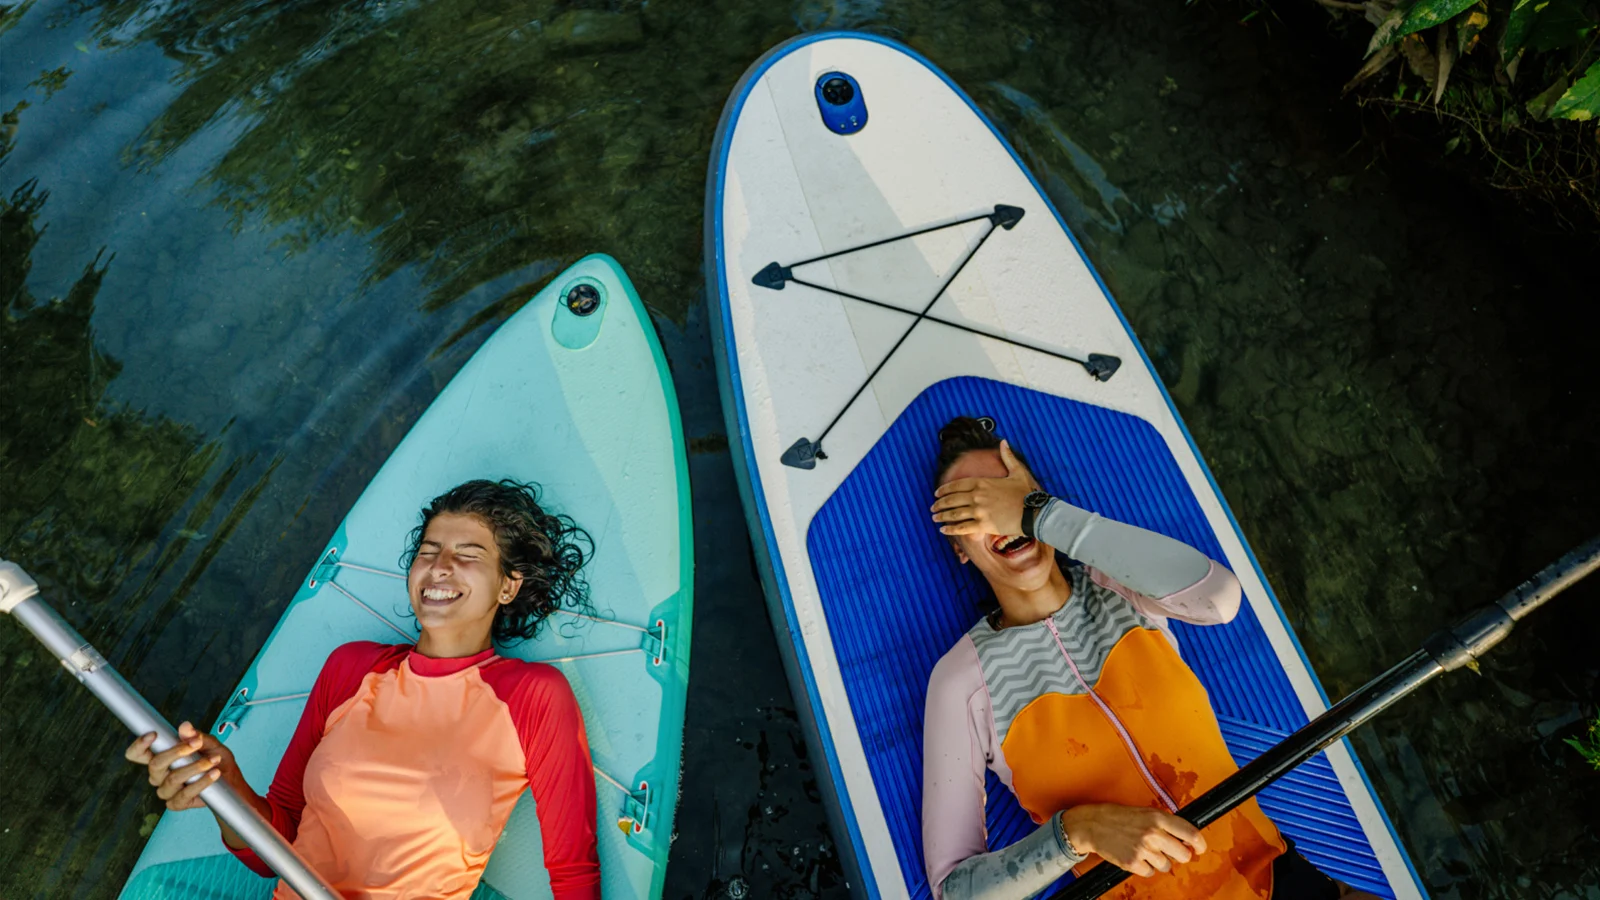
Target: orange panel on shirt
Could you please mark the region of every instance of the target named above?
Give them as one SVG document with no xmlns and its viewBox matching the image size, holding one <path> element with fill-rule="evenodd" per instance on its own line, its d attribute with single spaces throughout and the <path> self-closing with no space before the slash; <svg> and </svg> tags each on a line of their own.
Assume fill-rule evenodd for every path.
<svg viewBox="0 0 1600 900">
<path fill-rule="evenodd" d="M 1224 742 L 1204 688 L 1165 637 L 1153 630 L 1135 627 L 1112 648 L 1095 688 L 1132 736 L 1152 774 L 1181 807 L 1238 770 Z M 1161 801 L 1146 783 L 1113 725 L 1087 694 L 1069 695 L 1051 692 L 1029 703 L 1014 719 L 1002 745 L 1019 802 L 1038 823 L 1064 808 L 1096 802 L 1162 809 Z M 1272 892 L 1271 863 L 1286 847 L 1276 829 L 1252 798 L 1204 831 L 1209 851 L 1170 873 L 1131 879 L 1105 896 L 1146 900 L 1213 897 L 1225 900 L 1265 900 Z M 1074 870 L 1081 874 L 1101 860 L 1092 856 Z"/>
<path fill-rule="evenodd" d="M 304 774 L 305 809 L 294 846 L 345 897 L 363 900 L 466 900 L 476 888 L 483 869 L 518 799 L 528 787 L 526 761 L 510 712 L 474 666 L 446 676 L 416 676 L 408 659 L 389 671 L 367 674 L 356 693 L 329 715 L 321 742 L 310 758 Z M 298 900 L 298 895 L 280 880 L 273 900 Z"/>
</svg>

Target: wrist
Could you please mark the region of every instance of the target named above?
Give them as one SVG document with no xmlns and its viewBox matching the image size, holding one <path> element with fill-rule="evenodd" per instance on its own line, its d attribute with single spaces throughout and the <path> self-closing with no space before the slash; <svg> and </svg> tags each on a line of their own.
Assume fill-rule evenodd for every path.
<svg viewBox="0 0 1600 900">
<path fill-rule="evenodd" d="M 1094 847 L 1090 840 L 1083 816 L 1075 806 L 1074 809 L 1064 809 L 1056 815 L 1056 837 L 1061 843 L 1061 848 L 1073 857 L 1082 858 L 1094 857 Z"/>
<path fill-rule="evenodd" d="M 1064 853 L 1071 857 L 1081 859 L 1086 858 L 1094 853 L 1084 834 L 1081 819 L 1072 815 L 1073 809 L 1059 811 L 1052 819 L 1057 839 Z"/>
<path fill-rule="evenodd" d="M 1037 517 L 1052 498 L 1049 494 L 1041 490 L 1034 490 L 1025 496 L 1021 516 L 1020 530 L 1023 535 L 1029 538 L 1036 538 L 1036 525 Z"/>
</svg>

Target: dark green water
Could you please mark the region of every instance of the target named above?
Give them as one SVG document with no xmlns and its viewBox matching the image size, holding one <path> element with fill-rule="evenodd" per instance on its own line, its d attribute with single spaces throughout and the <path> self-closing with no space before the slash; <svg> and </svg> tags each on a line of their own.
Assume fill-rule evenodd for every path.
<svg viewBox="0 0 1600 900">
<path fill-rule="evenodd" d="M 814 0 L 780 3 L 495 0 L 324 2 L 0 0 L 0 253 L 0 555 L 26 563 L 64 613 L 170 716 L 211 720 L 326 538 L 411 422 L 497 322 L 568 262 L 597 249 L 618 257 L 653 310 L 674 371 L 691 445 L 698 546 L 696 634 L 684 787 L 667 897 L 717 897 L 738 876 L 754 898 L 836 896 L 844 890 L 759 593 L 729 462 L 702 304 L 701 211 L 706 158 L 719 109 L 738 76 L 765 48 L 804 29 L 862 27 L 910 41 L 962 82 L 1017 145 L 1085 243 L 1170 386 L 1331 695 L 1339 696 L 1412 649 L 1440 622 L 1499 593 L 1600 527 L 1600 407 L 1592 332 L 1573 318 L 1593 302 L 1592 244 L 1559 250 L 1521 218 L 1401 154 L 1378 153 L 1335 91 L 1348 59 L 1328 59 L 1266 16 L 1240 27 L 1231 8 L 1126 0 L 1105 4 Z M 1563 744 L 1600 699 L 1597 590 L 1577 589 L 1518 632 L 1483 669 L 1425 689 L 1353 741 L 1434 896 L 1600 898 L 1600 777 Z M 127 737 L 17 627 L 0 627 L 0 898 L 114 896 L 159 806 L 119 755 Z"/>
</svg>

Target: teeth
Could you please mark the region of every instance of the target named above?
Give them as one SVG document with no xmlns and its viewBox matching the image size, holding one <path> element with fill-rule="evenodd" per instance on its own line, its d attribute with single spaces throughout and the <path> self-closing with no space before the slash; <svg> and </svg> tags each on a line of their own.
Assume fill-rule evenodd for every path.
<svg viewBox="0 0 1600 900">
<path fill-rule="evenodd" d="M 448 600 L 460 596 L 460 593 L 442 589 L 426 589 L 422 592 L 425 599 L 434 600 Z"/>
</svg>

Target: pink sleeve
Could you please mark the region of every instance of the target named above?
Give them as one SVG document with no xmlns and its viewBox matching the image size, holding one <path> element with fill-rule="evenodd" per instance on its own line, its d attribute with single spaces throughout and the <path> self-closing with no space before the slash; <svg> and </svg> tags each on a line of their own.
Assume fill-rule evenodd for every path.
<svg viewBox="0 0 1600 900">
<path fill-rule="evenodd" d="M 368 673 L 382 667 L 385 661 L 403 656 L 410 648 L 405 645 L 385 645 L 372 642 L 354 642 L 337 647 L 330 655 L 315 682 L 299 722 L 277 770 L 266 797 L 271 825 L 292 844 L 295 839 L 305 803 L 303 777 L 308 760 L 322 738 L 328 716 L 340 705 L 353 696 Z M 230 846 L 229 850 L 244 864 L 259 875 L 272 877 L 277 874 L 251 849 L 236 849 Z"/>
<path fill-rule="evenodd" d="M 925 865 L 935 900 L 942 900 L 942 881 L 963 861 L 987 850 L 985 768 L 992 748 L 990 728 L 974 720 L 973 700 L 987 710 L 987 694 L 976 649 L 969 636 L 964 636 L 936 665 L 930 677 L 925 709 L 924 736 L 922 827 Z"/>
<path fill-rule="evenodd" d="M 502 665 L 486 670 L 485 677 L 509 708 L 525 754 L 528 781 L 534 798 L 544 846 L 544 860 L 555 900 L 599 900 L 601 894 L 596 827 L 597 809 L 594 771 L 580 708 L 566 678 L 553 666 L 524 662 L 514 666 Z"/>
</svg>

